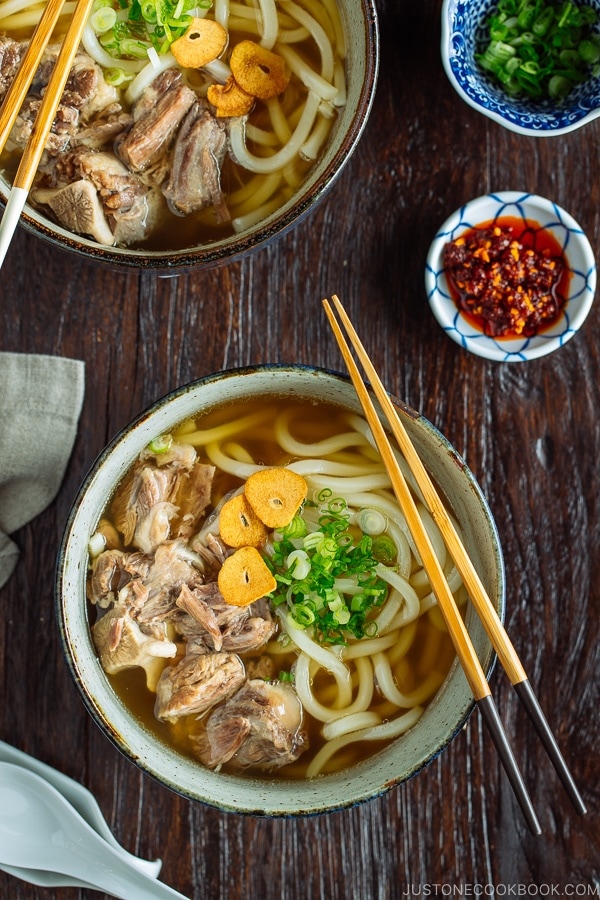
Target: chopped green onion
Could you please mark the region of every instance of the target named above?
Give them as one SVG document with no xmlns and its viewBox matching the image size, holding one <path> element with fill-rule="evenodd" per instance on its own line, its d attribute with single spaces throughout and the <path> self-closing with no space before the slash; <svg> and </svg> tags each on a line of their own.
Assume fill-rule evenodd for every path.
<svg viewBox="0 0 600 900">
<path fill-rule="evenodd" d="M 329 488 L 323 488 L 319 493 L 317 500 L 320 503 L 322 503 L 333 496 L 333 491 Z"/>
<path fill-rule="evenodd" d="M 554 11 L 551 7 L 547 7 L 534 21 L 531 29 L 537 37 L 544 37 L 548 31 L 554 19 Z"/>
<path fill-rule="evenodd" d="M 172 447 L 173 439 L 171 434 L 164 434 L 155 438 L 149 443 L 148 448 L 152 453 L 159 455 L 169 451 L 168 450 Z"/>
<path fill-rule="evenodd" d="M 315 622 L 315 612 L 306 604 L 297 603 L 292 606 L 291 613 L 293 620 L 299 627 L 304 628 L 308 627 Z"/>
<path fill-rule="evenodd" d="M 600 46 L 591 40 L 582 40 L 578 47 L 578 54 L 583 61 L 588 64 L 594 64 L 600 61 Z"/>
<path fill-rule="evenodd" d="M 526 32 L 530 30 L 535 16 L 535 6 L 532 4 L 526 4 L 521 10 L 517 18 L 516 26 Z"/>
<path fill-rule="evenodd" d="M 290 540 L 302 538 L 307 534 L 308 529 L 305 520 L 298 513 L 287 526 L 283 529 L 282 534 L 286 538 Z"/>
<path fill-rule="evenodd" d="M 372 549 L 374 558 L 385 565 L 392 565 L 397 557 L 397 548 L 394 542 L 389 535 L 380 535 L 373 540 Z"/>
<path fill-rule="evenodd" d="M 117 19 L 116 11 L 111 6 L 104 6 L 93 13 L 90 19 L 91 26 L 96 34 L 102 34 L 113 28 Z"/>
<path fill-rule="evenodd" d="M 311 566 L 307 553 L 303 550 L 294 550 L 287 556 L 287 567 L 289 572 L 294 579 L 301 580 L 305 579 L 310 572 Z"/>
<path fill-rule="evenodd" d="M 153 47 L 158 54 L 166 54 L 174 41 L 185 33 L 197 8 L 208 9 L 212 6 L 212 0 L 94 0 L 92 15 L 90 22 L 104 49 L 117 60 L 121 58 L 147 59 L 148 48 Z"/>
<path fill-rule="evenodd" d="M 305 550 L 317 549 L 326 536 L 320 531 L 315 532 L 307 533 L 302 542 L 302 544 Z"/>
<path fill-rule="evenodd" d="M 365 508 L 360 510 L 357 516 L 357 524 L 365 534 L 372 535 L 379 535 L 384 532 L 387 526 L 386 517 L 378 510 L 371 508 Z"/>
<path fill-rule="evenodd" d="M 344 606 L 334 611 L 334 618 L 339 625 L 347 625 L 351 618 L 351 612 Z"/>
<path fill-rule="evenodd" d="M 548 87 L 549 96 L 555 99 L 561 99 L 565 97 L 572 88 L 572 82 L 568 79 L 562 76 L 556 75 L 551 78 Z"/>
<path fill-rule="evenodd" d="M 104 69 L 104 76 L 107 83 L 113 86 L 117 87 L 122 85 L 133 79 L 134 73 L 126 72 L 120 68 Z"/>
<path fill-rule="evenodd" d="M 487 43 L 479 48 L 475 55 L 480 66 L 501 84 L 510 95 L 523 94 L 535 98 L 548 97 L 559 100 L 565 97 L 572 88 L 594 74 L 594 67 L 600 63 L 600 36 L 591 29 L 598 24 L 598 14 L 593 7 L 554 0 L 498 0 L 497 8 L 489 17 L 487 23 Z"/>
<path fill-rule="evenodd" d="M 152 0 L 148 0 L 140 4 L 140 11 L 143 18 L 146 22 L 153 24 L 158 21 L 158 13 L 156 4 Z"/>
<path fill-rule="evenodd" d="M 127 38 L 121 41 L 121 51 L 125 56 L 143 59 L 147 57 L 148 44 L 144 43 L 141 41 Z"/>
<path fill-rule="evenodd" d="M 306 522 L 301 530 L 297 523 L 290 531 L 283 529 L 281 535 L 276 537 L 266 561 L 278 585 L 270 597 L 275 607 L 287 605 L 292 621 L 300 628 L 311 628 L 311 637 L 323 644 L 346 644 L 349 638 L 360 639 L 366 635 L 373 636 L 378 629 L 372 613 L 386 601 L 389 587 L 377 573 L 378 565 L 394 564 L 398 551 L 390 537 L 384 534 L 373 537 L 350 524 L 350 515 L 345 502 L 327 491 L 322 493 L 317 531 L 306 533 L 302 539 L 294 536 L 302 530 L 309 530 Z"/>
</svg>

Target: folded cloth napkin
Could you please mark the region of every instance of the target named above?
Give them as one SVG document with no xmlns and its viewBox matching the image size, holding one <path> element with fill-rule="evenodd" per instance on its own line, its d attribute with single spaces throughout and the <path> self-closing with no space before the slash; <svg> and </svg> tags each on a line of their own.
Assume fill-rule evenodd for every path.
<svg viewBox="0 0 600 900">
<path fill-rule="evenodd" d="M 8 536 L 31 520 L 50 504 L 59 490 L 73 446 L 84 395 L 84 363 L 79 360 L 58 357 L 12 353 L 0 353 L 0 587 L 6 582 L 16 565 L 19 549 Z"/>
</svg>

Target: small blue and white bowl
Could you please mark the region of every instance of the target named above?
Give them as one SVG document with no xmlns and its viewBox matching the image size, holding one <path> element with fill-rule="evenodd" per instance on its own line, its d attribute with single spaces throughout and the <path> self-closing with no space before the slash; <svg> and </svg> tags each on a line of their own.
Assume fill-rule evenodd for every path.
<svg viewBox="0 0 600 900">
<path fill-rule="evenodd" d="M 500 192 L 482 196 L 467 203 L 449 217 L 437 232 L 428 252 L 425 275 L 426 292 L 432 312 L 445 333 L 463 348 L 481 357 L 496 361 L 526 361 L 547 355 L 565 344 L 581 327 L 591 308 L 595 293 L 597 273 L 593 250 L 580 225 L 564 210 L 556 204 L 536 195 L 519 192 Z M 450 293 L 442 262 L 444 246 L 472 228 L 505 217 L 515 218 L 537 223 L 551 234 L 562 249 L 571 274 L 566 302 L 557 320 L 548 328 L 533 336 L 512 339 L 491 337 L 478 330 L 460 310 Z"/>
<path fill-rule="evenodd" d="M 444 68 L 452 85 L 467 104 L 511 131 L 526 135 L 543 137 L 564 134 L 582 126 L 600 116 L 600 76 L 591 77 L 573 89 L 564 101 L 538 100 L 525 97 L 511 97 L 477 64 L 475 52 L 488 41 L 487 20 L 497 5 L 497 0 L 444 0 L 442 11 L 441 55 Z M 585 0 L 585 4 L 600 12 L 600 0 Z"/>
</svg>

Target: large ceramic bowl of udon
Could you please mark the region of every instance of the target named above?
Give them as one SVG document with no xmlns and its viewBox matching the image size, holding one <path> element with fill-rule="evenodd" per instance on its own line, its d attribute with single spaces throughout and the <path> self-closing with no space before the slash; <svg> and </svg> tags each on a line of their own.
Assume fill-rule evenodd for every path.
<svg viewBox="0 0 600 900">
<path fill-rule="evenodd" d="M 67 663 L 86 707 L 104 734 L 141 770 L 183 796 L 226 811 L 265 816 L 301 816 L 338 810 L 373 798 L 418 774 L 447 747 L 469 717 L 475 703 L 463 673 L 451 651 L 442 674 L 437 671 L 426 702 L 415 699 L 397 736 L 384 743 L 369 741 L 370 711 L 349 758 L 341 754 L 335 767 L 325 766 L 318 775 L 292 768 L 263 774 L 208 767 L 170 743 L 140 713 L 129 708 L 122 691 L 109 679 L 100 663 L 92 635 L 92 619 L 86 598 L 90 543 L 110 499 L 141 452 L 160 435 L 174 433 L 179 424 L 212 410 L 222 417 L 230 408 L 256 416 L 251 444 L 277 419 L 286 419 L 288 408 L 304 410 L 299 421 L 301 430 L 314 427 L 309 420 L 341 418 L 360 431 L 368 460 L 377 468 L 354 389 L 347 377 L 327 370 L 298 366 L 275 365 L 225 371 L 186 385 L 155 402 L 111 441 L 90 470 L 72 507 L 59 554 L 56 583 L 57 618 Z M 406 427 L 424 463 L 441 492 L 496 610 L 503 618 L 505 597 L 503 559 L 497 531 L 489 508 L 470 470 L 450 443 L 427 419 L 397 402 Z M 412 624 L 401 628 L 422 627 L 423 641 L 429 627 L 422 616 L 438 617 L 434 644 L 423 643 L 430 658 L 416 657 L 426 681 L 443 656 L 443 629 L 433 599 L 424 587 Z M 495 662 L 491 645 L 465 594 L 461 601 L 469 633 L 487 674 Z M 307 459 L 300 453 L 300 471 L 316 470 L 312 477 L 330 479 L 329 468 L 314 464 L 314 458 L 326 450 L 319 444 Z M 241 438 L 224 451 L 246 466 L 252 457 Z M 355 490 L 383 491 L 380 472 L 373 481 L 353 485 Z M 395 653 L 408 632 L 388 632 L 387 645 Z M 332 448 L 333 458 L 348 464 L 350 451 Z M 302 697 L 298 661 L 295 688 Z M 390 690 L 407 690 L 399 680 Z M 383 624 L 376 639 L 385 639 Z"/>
<path fill-rule="evenodd" d="M 225 44 L 218 57 L 203 65 L 177 61 L 169 48 L 163 53 L 157 38 L 144 33 L 143 48 L 129 57 L 110 41 L 111 14 L 120 29 L 128 6 L 108 1 L 86 27 L 81 50 L 86 54 L 83 74 L 74 80 L 62 119 L 74 122 L 75 135 L 65 137 L 72 125 L 60 126 L 51 160 L 43 160 L 41 182 L 36 180 L 21 220 L 25 229 L 61 248 L 115 268 L 138 267 L 170 274 L 228 263 L 266 246 L 305 218 L 331 188 L 351 156 L 363 132 L 374 97 L 379 61 L 379 38 L 375 0 L 336 0 L 315 4 L 262 2 L 258 4 L 171 4 L 185 15 L 188 7 L 224 29 Z M 0 167 L 0 203 L 5 203 L 28 131 L 27 114 L 17 123 Z M 239 70 L 252 66 L 250 83 L 244 82 L 249 106 L 218 107 L 230 79 L 242 80 L 242 74 L 233 74 L 233 51 L 244 44 L 248 54 L 239 61 Z M 281 65 L 288 85 L 278 95 L 275 77 L 264 86 L 251 82 L 256 74 L 273 73 Z M 4 56 L 6 86 L 22 52 L 12 53 L 10 46 Z M 99 72 L 103 85 L 81 98 L 82 84 L 97 80 Z M 24 41 L 20 24 L 12 34 L 7 19 L 7 40 Z M 128 0 L 133 21 L 140 6 Z M 141 23 L 130 22 L 125 26 L 138 30 Z"/>
</svg>

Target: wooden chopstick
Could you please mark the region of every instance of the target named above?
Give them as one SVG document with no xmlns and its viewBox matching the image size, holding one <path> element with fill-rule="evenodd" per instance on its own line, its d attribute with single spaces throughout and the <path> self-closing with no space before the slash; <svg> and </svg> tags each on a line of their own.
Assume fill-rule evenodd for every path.
<svg viewBox="0 0 600 900">
<path fill-rule="evenodd" d="M 584 815 L 587 811 L 586 807 L 529 681 L 526 672 L 506 631 L 453 525 L 437 492 L 353 326 L 338 298 L 334 296 L 332 300 L 360 361 L 388 420 L 401 451 L 404 455 L 422 493 L 426 504 L 446 543 L 447 547 L 502 665 L 531 720 L 565 789 L 578 813 Z"/>
<path fill-rule="evenodd" d="M 6 95 L 0 108 L 0 154 L 4 148 L 20 109 L 24 101 L 32 81 L 51 37 L 65 0 L 49 0 L 38 23 L 12 83 Z"/>
<path fill-rule="evenodd" d="M 457 606 L 407 484 L 347 343 L 328 301 L 324 299 L 323 306 L 347 366 L 366 418 L 392 483 L 393 488 L 414 540 L 454 645 L 460 662 L 478 707 L 485 721 L 530 830 L 535 835 L 541 834 L 541 827 L 498 714 L 488 683 Z M 353 343 L 356 334 L 347 316 L 340 315 L 341 304 L 335 295 L 332 299 Z M 396 414 L 392 407 L 394 419 Z"/>
<path fill-rule="evenodd" d="M 78 0 L 77 4 L 39 108 L 30 137 L 20 162 L 0 225 L 0 267 L 3 262 L 35 176 L 72 64 L 78 48 L 93 0 Z M 45 21 L 44 32 L 39 37 L 40 42 L 45 38 L 49 39 L 51 31 L 45 32 L 50 22 L 50 17 Z M 7 109 L 12 107 L 10 100 Z"/>
</svg>

